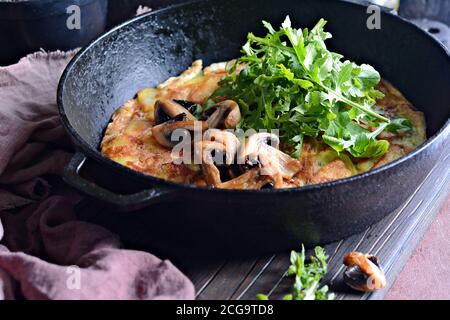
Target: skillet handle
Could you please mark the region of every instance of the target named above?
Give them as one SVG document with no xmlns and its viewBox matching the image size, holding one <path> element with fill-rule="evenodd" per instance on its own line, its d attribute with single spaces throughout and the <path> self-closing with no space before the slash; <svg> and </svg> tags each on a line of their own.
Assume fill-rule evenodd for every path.
<svg viewBox="0 0 450 320">
<path fill-rule="evenodd" d="M 84 154 L 77 152 L 72 158 L 64 170 L 63 179 L 69 185 L 81 192 L 100 201 L 113 206 L 120 211 L 128 211 L 142 208 L 161 201 L 174 191 L 163 189 L 155 188 L 128 195 L 121 194 L 117 194 L 104 188 L 99 186 L 94 183 L 83 178 L 79 173 L 87 158 Z"/>
</svg>

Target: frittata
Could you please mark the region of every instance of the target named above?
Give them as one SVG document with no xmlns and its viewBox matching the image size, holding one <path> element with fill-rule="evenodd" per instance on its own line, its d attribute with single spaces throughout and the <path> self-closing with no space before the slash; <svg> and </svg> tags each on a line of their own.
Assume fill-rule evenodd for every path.
<svg viewBox="0 0 450 320">
<path fill-rule="evenodd" d="M 319 140 L 305 137 L 299 159 L 284 159 L 289 163 L 289 172 L 270 172 L 266 174 L 261 173 L 261 165 L 247 166 L 236 174 L 226 177 L 220 172 L 219 182 L 212 182 L 205 174 L 207 168 L 202 164 L 180 164 L 174 163 L 172 148 L 163 145 L 154 137 L 156 122 L 155 102 L 160 101 L 187 101 L 193 104 L 203 105 L 219 87 L 219 82 L 227 75 L 232 62 L 215 63 L 203 69 L 202 60 L 196 60 L 191 67 L 180 75 L 169 79 L 155 88 L 149 88 L 139 91 L 136 98 L 127 102 L 115 112 L 102 140 L 100 148 L 102 153 L 109 158 L 123 165 L 148 175 L 180 183 L 221 188 L 244 189 L 259 189 L 268 187 L 287 188 L 322 183 L 344 178 L 374 169 L 403 156 L 424 143 L 426 139 L 426 128 L 424 115 L 415 109 L 403 95 L 387 81 L 382 80 L 377 87 L 386 97 L 377 101 L 376 106 L 385 116 L 391 119 L 401 117 L 411 121 L 411 131 L 393 133 L 385 131 L 379 135 L 378 139 L 388 140 L 390 144 L 388 152 L 381 157 L 373 158 L 355 158 L 344 152 L 338 153 L 329 146 Z M 290 149 L 280 144 L 281 150 L 287 153 Z"/>
</svg>

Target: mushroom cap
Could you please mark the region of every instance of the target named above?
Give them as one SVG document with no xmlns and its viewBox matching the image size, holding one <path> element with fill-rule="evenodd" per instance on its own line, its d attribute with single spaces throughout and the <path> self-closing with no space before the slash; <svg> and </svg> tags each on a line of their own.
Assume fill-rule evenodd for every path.
<svg viewBox="0 0 450 320">
<path fill-rule="evenodd" d="M 187 110 L 192 114 L 194 114 L 200 106 L 200 105 L 192 101 L 187 100 L 183 100 L 175 99 L 173 101 L 177 103 L 183 107 Z"/>
<path fill-rule="evenodd" d="M 351 252 L 345 256 L 343 262 L 347 267 L 344 273 L 344 282 L 350 287 L 358 291 L 365 292 L 371 292 L 382 289 L 386 286 L 386 279 L 384 273 L 379 265 L 376 257 L 372 255 L 367 255 L 357 252 Z"/>
<path fill-rule="evenodd" d="M 290 179 L 303 167 L 300 161 L 291 157 L 278 149 L 280 141 L 278 136 L 274 134 L 264 132 L 251 135 L 245 142 L 239 153 L 238 159 L 239 163 L 246 163 L 252 165 L 258 163 L 261 168 L 260 174 L 270 176 L 272 179 L 275 188 L 282 188 L 284 185 L 284 179 Z"/>
<path fill-rule="evenodd" d="M 208 129 L 204 134 L 203 138 L 207 141 L 212 141 L 220 143 L 224 145 L 227 156 L 226 163 L 228 165 L 232 164 L 234 160 L 234 156 L 235 156 L 240 146 L 240 142 L 236 135 L 231 132 L 222 130 L 214 129 Z"/>
<path fill-rule="evenodd" d="M 233 133 L 214 129 L 210 129 L 205 132 L 203 141 L 199 141 L 194 144 L 194 151 L 196 159 L 201 159 L 202 169 L 209 186 L 217 186 L 222 183 L 220 172 L 217 165 L 224 165 L 222 164 L 231 165 L 233 162 L 239 146 L 239 140 Z"/>
<path fill-rule="evenodd" d="M 206 122 L 207 121 L 210 128 L 229 129 L 235 129 L 238 124 L 241 120 L 241 114 L 239 106 L 235 101 L 231 100 L 225 100 L 211 107 L 204 111 L 203 117 L 207 118 Z"/>
<path fill-rule="evenodd" d="M 155 123 L 158 125 L 168 121 L 176 117 L 181 114 L 185 115 L 186 120 L 196 120 L 196 119 L 191 112 L 179 103 L 175 102 L 174 100 L 166 99 L 160 99 L 155 102 L 155 106 L 154 113 Z"/>
<path fill-rule="evenodd" d="M 280 147 L 279 146 L 280 140 L 277 135 L 265 132 L 256 133 L 247 138 L 245 142 L 240 151 L 239 156 L 240 161 L 254 163 L 258 162 L 257 159 L 262 147 L 269 146 L 269 144 L 276 148 Z"/>
<path fill-rule="evenodd" d="M 207 130 L 208 126 L 206 122 L 193 120 L 184 120 L 182 121 L 169 121 L 155 126 L 151 129 L 153 137 L 163 146 L 170 148 L 174 147 L 179 141 L 179 139 L 173 139 L 173 135 L 176 131 L 178 138 L 190 138 L 191 135 L 190 132 L 195 131 L 202 131 Z"/>
<path fill-rule="evenodd" d="M 271 179 L 267 176 L 260 175 L 260 168 L 254 168 L 231 180 L 222 183 L 218 186 L 223 189 L 263 189 L 267 185 L 271 183 Z"/>
<path fill-rule="evenodd" d="M 222 164 L 224 155 L 225 157 L 225 162 L 228 162 L 228 157 L 231 156 L 226 154 L 226 149 L 225 145 L 219 142 L 211 141 L 199 141 L 194 144 L 194 151 L 197 158 L 201 159 L 202 170 L 206 180 L 207 184 L 211 186 L 217 186 L 221 183 L 221 179 L 220 172 L 216 165 L 216 163 Z"/>
</svg>

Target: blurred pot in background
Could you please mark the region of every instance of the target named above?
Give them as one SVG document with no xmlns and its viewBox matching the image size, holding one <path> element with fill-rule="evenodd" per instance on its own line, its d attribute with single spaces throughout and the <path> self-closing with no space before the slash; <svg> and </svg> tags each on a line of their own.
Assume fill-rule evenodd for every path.
<svg viewBox="0 0 450 320">
<path fill-rule="evenodd" d="M 366 4 L 370 3 L 374 3 L 391 9 L 398 10 L 399 15 L 408 19 L 416 24 L 423 29 L 427 31 L 443 43 L 446 47 L 450 49 L 450 1 L 446 0 L 346 0 L 349 1 Z"/>
<path fill-rule="evenodd" d="M 440 21 L 450 26 L 450 1 L 446 0 L 401 0 L 401 6 L 400 11 L 401 15 L 407 18 L 414 19 L 421 19 L 425 18 Z"/>
<path fill-rule="evenodd" d="M 369 0 L 372 2 L 378 5 L 393 9 L 398 10 L 400 4 L 400 0 Z"/>
<path fill-rule="evenodd" d="M 0 0 L 0 65 L 6 65 L 17 62 L 23 56 L 41 49 L 48 50 L 68 50 L 85 45 L 105 30 L 107 14 L 107 0 Z"/>
<path fill-rule="evenodd" d="M 401 0 L 400 14 L 409 19 L 434 36 L 450 49 L 450 1 L 446 0 Z"/>
<path fill-rule="evenodd" d="M 399 14 L 404 17 L 410 19 L 428 19 L 440 21 L 450 26 L 450 1 L 446 0 L 345 0 L 348 1 L 366 4 L 371 3 L 397 10 L 399 9 Z"/>
</svg>

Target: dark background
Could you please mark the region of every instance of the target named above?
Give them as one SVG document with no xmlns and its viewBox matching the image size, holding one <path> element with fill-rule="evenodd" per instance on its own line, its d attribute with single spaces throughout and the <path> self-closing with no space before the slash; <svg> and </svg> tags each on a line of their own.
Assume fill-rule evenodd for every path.
<svg viewBox="0 0 450 320">
<path fill-rule="evenodd" d="M 16 62 L 22 57 L 30 53 L 38 51 L 42 48 L 47 51 L 68 50 L 86 45 L 89 41 L 95 38 L 102 32 L 134 16 L 140 4 L 155 9 L 173 4 L 177 4 L 189 1 L 190 0 L 49 0 L 8 2 L 0 0 L 0 66 L 12 64 Z M 400 15 L 411 19 L 426 18 L 440 21 L 450 25 L 450 0 L 401 0 Z M 67 18 L 66 7 L 71 4 L 81 5 L 82 28 L 78 30 L 69 30 L 65 27 Z M 346 0 L 348 1 L 368 3 L 366 0 Z M 450 30 L 446 35 L 443 39 L 450 38 Z"/>
<path fill-rule="evenodd" d="M 439 20 L 450 25 L 450 1 L 446 0 L 401 0 L 400 14 L 408 18 L 425 18 Z M 113 25 L 125 20 L 134 13 L 139 5 L 144 5 L 155 8 L 174 3 L 180 3 L 188 1 L 186 0 L 109 0 L 109 26 Z M 359 2 L 357 0 L 353 2 Z"/>
</svg>

